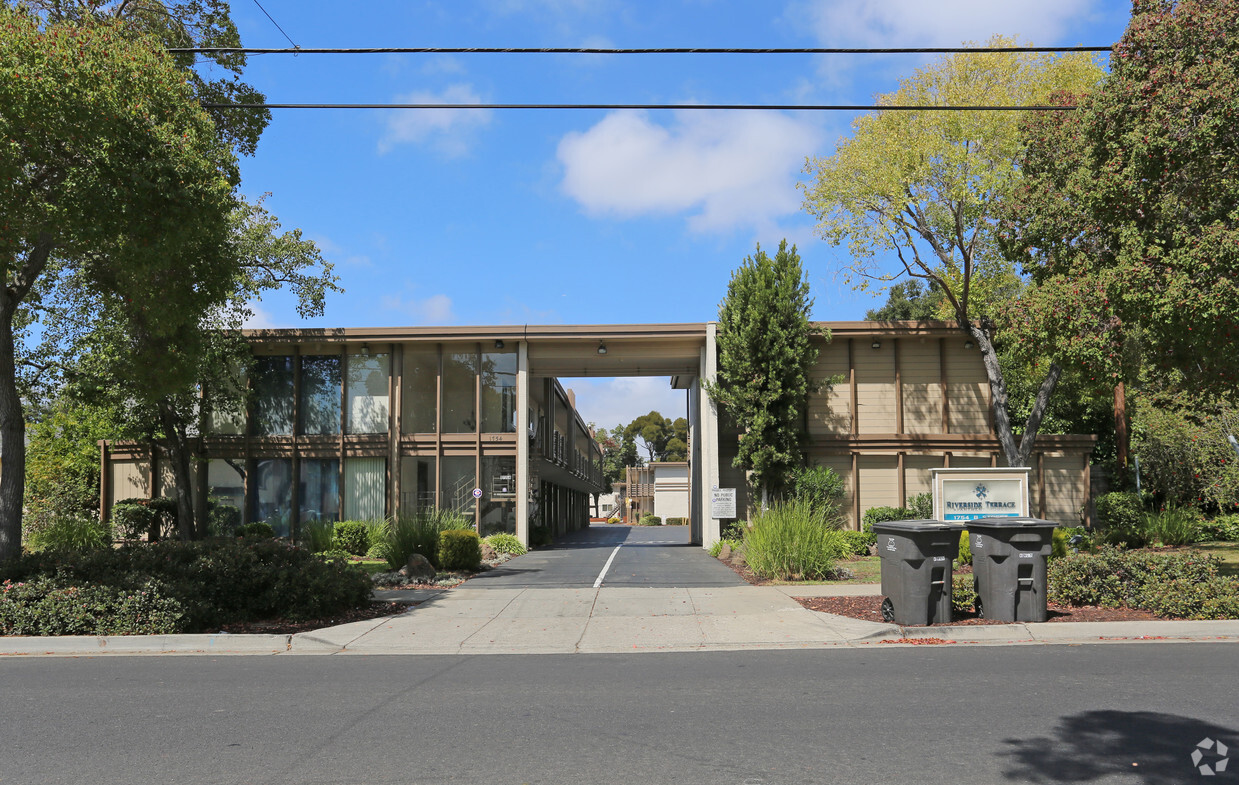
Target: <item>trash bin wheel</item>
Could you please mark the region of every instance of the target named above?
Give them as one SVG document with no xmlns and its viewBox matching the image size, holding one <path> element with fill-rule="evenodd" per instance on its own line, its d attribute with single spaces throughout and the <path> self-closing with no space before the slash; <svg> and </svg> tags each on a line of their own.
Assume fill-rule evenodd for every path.
<svg viewBox="0 0 1239 785">
<path fill-rule="evenodd" d="M 893 623 L 895 615 L 893 604 L 889 598 L 884 598 L 881 607 L 881 614 L 884 621 L 888 623 Z"/>
</svg>

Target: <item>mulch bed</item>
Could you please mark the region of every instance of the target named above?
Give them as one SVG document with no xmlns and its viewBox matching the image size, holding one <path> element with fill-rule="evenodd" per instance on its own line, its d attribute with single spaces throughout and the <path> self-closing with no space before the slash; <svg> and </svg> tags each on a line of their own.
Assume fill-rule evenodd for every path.
<svg viewBox="0 0 1239 785">
<path fill-rule="evenodd" d="M 883 596 L 847 596 L 843 597 L 795 597 L 800 604 L 808 609 L 868 621 L 882 622 L 881 607 Z M 1111 608 L 1087 606 L 1081 607 L 1068 607 L 1049 604 L 1047 622 L 1145 621 L 1163 619 L 1148 611 L 1126 608 Z M 953 620 L 951 625 L 993 625 L 1011 623 L 976 617 L 975 613 L 966 613 Z"/>
<path fill-rule="evenodd" d="M 294 634 L 353 622 L 370 620 L 403 613 L 411 606 L 418 603 L 387 602 L 372 602 L 366 607 L 352 610 L 326 618 L 297 622 L 293 622 L 281 619 L 265 620 L 225 625 L 222 629 L 223 632 L 235 634 Z"/>
</svg>

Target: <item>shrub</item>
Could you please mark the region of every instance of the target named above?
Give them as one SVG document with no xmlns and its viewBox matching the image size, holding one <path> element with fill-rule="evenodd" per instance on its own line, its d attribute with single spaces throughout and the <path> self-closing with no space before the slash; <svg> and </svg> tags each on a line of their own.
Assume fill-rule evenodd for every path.
<svg viewBox="0 0 1239 785">
<path fill-rule="evenodd" d="M 328 549 L 328 550 L 314 554 L 325 561 L 341 561 L 347 563 L 351 561 L 353 555 L 344 550 L 336 549 Z"/>
<path fill-rule="evenodd" d="M 928 520 L 933 518 L 933 506 L 932 493 L 927 492 L 913 496 L 907 503 L 909 509 L 912 513 L 912 519 L 921 520 Z"/>
<path fill-rule="evenodd" d="M 269 540 L 275 538 L 275 533 L 274 528 L 268 523 L 260 521 L 255 521 L 243 525 L 237 528 L 237 536 L 241 538 L 263 540 Z"/>
<path fill-rule="evenodd" d="M 439 535 L 444 531 L 457 530 L 472 530 L 472 522 L 455 511 L 433 509 L 410 515 L 399 515 L 390 525 L 388 539 L 390 550 L 387 558 L 390 568 L 397 569 L 403 567 L 414 553 L 424 556 L 436 567 L 442 567 L 438 560 Z"/>
<path fill-rule="evenodd" d="M 1198 541 L 1210 541 L 1239 542 L 1239 514 L 1231 514 L 1229 515 L 1221 515 L 1211 520 L 1201 522 Z"/>
<path fill-rule="evenodd" d="M 1142 528 L 1148 541 L 1160 542 L 1164 546 L 1176 547 L 1190 544 L 1199 540 L 1200 528 L 1200 515 L 1193 509 L 1169 509 L 1155 513 L 1147 513 L 1143 516 Z"/>
<path fill-rule="evenodd" d="M 530 527 L 530 541 L 531 547 L 537 548 L 542 547 L 547 547 L 552 544 L 553 538 L 550 528 L 544 525 L 535 525 Z"/>
<path fill-rule="evenodd" d="M 370 546 L 365 555 L 365 558 L 375 560 L 389 561 L 391 551 L 391 547 L 389 543 L 385 541 L 379 541 Z"/>
<path fill-rule="evenodd" d="M 915 520 L 913 511 L 907 508 L 899 507 L 875 507 L 867 509 L 862 518 L 862 531 L 871 531 L 874 523 L 903 520 Z"/>
<path fill-rule="evenodd" d="M 960 536 L 957 559 L 960 565 L 971 565 L 973 562 L 973 556 L 970 543 L 969 533 L 966 529 L 960 532 Z"/>
<path fill-rule="evenodd" d="M 241 523 L 242 519 L 241 511 L 229 501 L 216 497 L 209 497 L 207 510 L 208 518 L 208 531 L 211 536 L 230 536 Z"/>
<path fill-rule="evenodd" d="M 639 520 L 638 525 L 645 526 L 657 526 L 662 525 L 662 521 L 661 517 L 650 514 L 646 514 Z"/>
<path fill-rule="evenodd" d="M 1114 607 L 1146 608 L 1153 596 L 1170 583 L 1180 581 L 1190 584 L 1204 583 L 1217 576 L 1218 560 L 1214 557 L 1196 552 L 1171 552 L 1127 551 L 1107 545 L 1094 553 L 1073 554 L 1050 562 L 1048 569 L 1049 601 L 1065 605 L 1095 605 Z"/>
<path fill-rule="evenodd" d="M 666 525 L 673 526 L 687 525 L 690 519 L 683 517 L 670 517 L 666 519 Z"/>
<path fill-rule="evenodd" d="M 620 518 L 615 516 L 612 516 L 606 521 L 610 524 L 618 524 L 622 522 Z"/>
<path fill-rule="evenodd" d="M 1146 587 L 1143 607 L 1160 616 L 1169 616 L 1192 619 L 1239 619 L 1239 578 L 1214 576 L 1199 582 L 1181 578 L 1153 584 Z"/>
<path fill-rule="evenodd" d="M 1179 393 L 1170 400 L 1145 403 L 1134 408 L 1132 422 L 1132 448 L 1139 456 L 1144 489 L 1162 505 L 1169 507 L 1195 507 L 1227 513 L 1239 511 L 1239 465 L 1225 435 L 1231 430 L 1226 425 L 1235 417 L 1234 403 L 1229 404 L 1220 409 L 1189 393 Z"/>
<path fill-rule="evenodd" d="M 351 554 L 358 556 L 364 555 L 369 547 L 369 536 L 366 524 L 362 521 L 342 521 L 334 524 L 332 548 L 346 551 Z"/>
<path fill-rule="evenodd" d="M 156 539 L 169 537 L 175 535 L 178 515 L 177 503 L 174 498 L 160 497 L 149 500 L 149 507 L 156 515 L 159 528 Z"/>
<path fill-rule="evenodd" d="M 876 543 L 876 535 L 871 531 L 839 531 L 843 549 L 842 555 L 865 556 L 869 554 L 870 547 Z"/>
<path fill-rule="evenodd" d="M 439 565 L 444 570 L 476 571 L 481 566 L 481 559 L 480 540 L 476 532 L 463 530 L 447 530 L 440 533 L 438 553 Z"/>
<path fill-rule="evenodd" d="M 840 503 L 845 493 L 845 485 L 843 480 L 832 468 L 820 466 L 796 468 L 789 472 L 786 478 L 787 493 L 789 498 L 806 502 L 811 506 L 823 510 L 828 517 L 838 516 Z"/>
<path fill-rule="evenodd" d="M 333 549 L 334 529 L 335 522 L 327 518 L 315 518 L 300 523 L 298 534 L 298 544 L 314 553 L 321 553 Z"/>
<path fill-rule="evenodd" d="M 158 521 L 158 515 L 149 505 L 150 499 L 131 498 L 116 502 L 113 506 L 110 515 L 112 524 L 118 536 L 123 539 L 137 539 L 149 534 Z"/>
<path fill-rule="evenodd" d="M 69 553 L 109 547 L 112 543 L 110 526 L 95 519 L 77 516 L 53 517 L 44 527 L 30 532 L 27 541 L 27 549 L 32 552 L 52 551 Z"/>
<path fill-rule="evenodd" d="M 367 539 L 369 547 L 373 547 L 376 543 L 385 543 L 389 540 L 391 531 L 391 522 L 383 518 L 369 519 L 363 521 L 367 532 Z"/>
<path fill-rule="evenodd" d="M 1094 500 L 1097 513 L 1097 525 L 1099 539 L 1106 544 L 1134 548 L 1142 547 L 1149 542 L 1143 526 L 1143 506 L 1138 494 L 1131 492 L 1111 492 L 1099 496 Z"/>
<path fill-rule="evenodd" d="M 515 535 L 507 533 L 497 533 L 487 537 L 482 541 L 489 545 L 497 553 L 506 553 L 516 556 L 523 555 L 528 551 L 525 547 Z"/>
<path fill-rule="evenodd" d="M 0 577 L 22 582 L 47 576 L 63 587 L 103 587 L 122 592 L 136 592 L 153 580 L 162 587 L 160 596 L 172 597 L 183 609 L 184 617 L 178 632 L 216 631 L 224 624 L 274 618 L 297 620 L 323 617 L 368 603 L 371 590 L 369 579 L 361 570 L 339 561 L 328 561 L 279 541 L 244 538 L 189 542 L 169 541 L 73 554 L 72 558 L 51 554 L 27 555 L 9 562 Z"/>
<path fill-rule="evenodd" d="M 1056 527 L 1052 533 L 1052 547 L 1051 558 L 1058 558 L 1066 556 L 1069 552 L 1077 551 L 1083 548 L 1087 548 L 1088 538 L 1088 531 L 1082 527 Z M 1078 536 L 1082 538 L 1076 545 L 1072 545 L 1071 540 Z"/>
<path fill-rule="evenodd" d="M 794 499 L 786 502 L 777 502 L 756 517 L 743 536 L 746 562 L 756 575 L 771 579 L 821 579 L 828 576 L 845 547 L 836 521 L 831 521 L 823 510 L 807 501 Z"/>
<path fill-rule="evenodd" d="M 971 613 L 975 608 L 977 597 L 973 575 L 954 575 L 952 581 L 952 612 L 957 613 Z"/>
<path fill-rule="evenodd" d="M 734 520 L 729 523 L 721 524 L 720 537 L 724 540 L 743 540 L 744 534 L 748 527 L 747 521 L 743 520 Z"/>
<path fill-rule="evenodd" d="M 178 632 L 183 625 L 184 611 L 180 603 L 166 594 L 166 588 L 154 581 L 148 581 L 140 587 L 129 589 L 106 586 L 81 586 L 63 585 L 53 578 L 41 576 L 27 582 L 0 584 L 0 635 L 113 635 L 166 634 Z"/>
</svg>

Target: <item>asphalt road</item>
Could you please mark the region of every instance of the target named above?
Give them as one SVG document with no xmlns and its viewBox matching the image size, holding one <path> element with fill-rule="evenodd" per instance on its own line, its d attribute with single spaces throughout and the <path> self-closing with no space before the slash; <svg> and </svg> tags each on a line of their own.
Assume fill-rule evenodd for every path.
<svg viewBox="0 0 1239 785">
<path fill-rule="evenodd" d="M 870 648 L 823 651 L 564 656 L 272 657 L 9 658 L 0 662 L 0 783 L 688 783 L 771 785 L 787 783 L 985 783 L 1144 783 L 1148 785 L 1239 782 L 1239 766 L 1203 779 L 1188 757 L 1203 739 L 1220 740 L 1239 754 L 1239 645 L 1151 643 L 1091 646 Z"/>
<path fill-rule="evenodd" d="M 596 524 L 562 538 L 554 548 L 536 550 L 508 562 L 497 569 L 480 574 L 469 582 L 469 588 L 561 588 L 592 587 L 601 575 L 601 585 L 660 588 L 689 587 L 740 586 L 746 583 L 731 569 L 710 556 L 699 546 L 689 544 L 689 527 L 683 526 L 636 527 Z"/>
</svg>

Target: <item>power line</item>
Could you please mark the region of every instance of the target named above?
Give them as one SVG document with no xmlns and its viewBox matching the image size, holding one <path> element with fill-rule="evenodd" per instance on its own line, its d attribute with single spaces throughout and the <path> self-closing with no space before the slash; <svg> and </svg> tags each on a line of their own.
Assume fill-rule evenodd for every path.
<svg viewBox="0 0 1239 785">
<path fill-rule="evenodd" d="M 298 49 L 297 45 L 265 8 L 261 4 L 258 0 L 254 0 L 255 5 L 263 12 L 272 23 L 290 43 L 294 49 L 290 50 L 281 50 L 284 51 L 291 51 L 296 52 Z M 212 53 L 219 53 L 244 52 L 244 49 L 218 49 Z M 202 51 L 211 51 L 209 50 L 199 50 Z M 171 52 L 176 50 L 167 50 Z"/>
<path fill-rule="evenodd" d="M 1109 52 L 1114 46 L 1002 47 L 917 47 L 895 48 L 598 48 L 564 47 L 529 48 L 439 47 L 335 48 L 298 48 L 294 43 L 294 48 L 247 48 L 193 47 L 169 48 L 165 51 L 176 53 L 231 54 L 492 54 L 940 54 L 963 53 L 1042 53 Z"/>
<path fill-rule="evenodd" d="M 733 110 L 774 111 L 1067 111 L 1077 109 L 1075 105 L 1020 105 L 1016 106 L 974 105 L 941 105 L 935 106 L 913 105 L 810 105 L 795 104 L 781 105 L 757 104 L 535 104 L 529 103 L 511 104 L 411 103 L 205 103 L 201 106 L 208 109 L 458 109 L 491 110 Z"/>
</svg>

